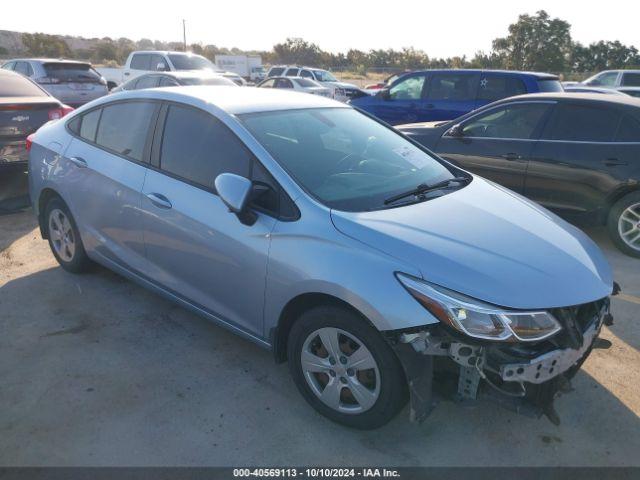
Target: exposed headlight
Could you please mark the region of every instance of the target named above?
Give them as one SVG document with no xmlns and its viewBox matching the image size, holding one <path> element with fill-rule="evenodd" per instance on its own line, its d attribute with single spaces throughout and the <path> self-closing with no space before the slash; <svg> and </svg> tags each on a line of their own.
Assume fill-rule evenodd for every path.
<svg viewBox="0 0 640 480">
<path fill-rule="evenodd" d="M 545 311 L 529 311 L 507 310 L 482 302 L 442 287 L 428 283 L 402 273 L 396 273 L 397 278 L 412 296 L 431 313 L 442 322 L 465 334 L 475 338 L 502 341 L 538 341 L 552 336 L 559 332 L 562 327 L 552 315 Z"/>
</svg>

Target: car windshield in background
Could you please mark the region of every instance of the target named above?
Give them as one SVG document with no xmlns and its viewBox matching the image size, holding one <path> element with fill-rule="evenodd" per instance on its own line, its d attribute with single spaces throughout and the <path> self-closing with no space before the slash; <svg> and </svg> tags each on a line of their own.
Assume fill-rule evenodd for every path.
<svg viewBox="0 0 640 480">
<path fill-rule="evenodd" d="M 206 85 L 229 86 L 237 86 L 237 84 L 227 78 L 222 77 L 206 78 L 195 77 L 191 78 L 181 78 L 181 85 Z"/>
<path fill-rule="evenodd" d="M 538 85 L 541 92 L 563 92 L 563 87 L 559 80 L 553 79 L 545 79 L 541 80 L 538 80 Z"/>
<path fill-rule="evenodd" d="M 0 84 L 0 97 L 44 97 L 48 96 L 42 89 L 35 85 L 29 80 L 18 75 L 3 75 Z"/>
<path fill-rule="evenodd" d="M 300 86 L 304 88 L 316 87 L 320 86 L 317 83 L 311 80 L 304 78 L 293 78 L 294 81 Z"/>
<path fill-rule="evenodd" d="M 43 66 L 45 70 L 47 78 L 54 83 L 101 83 L 101 77 L 89 64 L 78 64 L 62 62 L 60 63 L 45 63 Z"/>
<path fill-rule="evenodd" d="M 350 108 L 323 108 L 254 113 L 241 115 L 241 120 L 252 134 L 270 153 L 310 194 L 329 207 L 347 211 L 366 211 L 387 208 L 403 204 L 385 205 L 385 199 L 422 185 L 432 185 L 454 177 L 451 171 L 438 161 L 389 128 Z"/>
<path fill-rule="evenodd" d="M 323 82 L 336 82 L 337 80 L 330 72 L 322 70 L 314 70 L 313 72 L 317 80 Z"/>
<path fill-rule="evenodd" d="M 206 58 L 198 55 L 178 54 L 169 54 L 168 56 L 176 70 L 192 70 L 215 69 L 214 65 Z"/>
</svg>

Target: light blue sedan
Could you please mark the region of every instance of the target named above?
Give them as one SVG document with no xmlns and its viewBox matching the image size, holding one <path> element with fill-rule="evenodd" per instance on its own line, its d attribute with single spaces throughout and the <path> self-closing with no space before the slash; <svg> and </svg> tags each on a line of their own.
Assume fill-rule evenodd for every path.
<svg viewBox="0 0 640 480">
<path fill-rule="evenodd" d="M 489 391 L 524 410 L 557 419 L 552 402 L 557 389 L 564 387 L 591 350 L 603 324 L 610 321 L 609 298 L 614 288 L 611 270 L 597 246 L 579 230 L 517 194 L 453 166 L 391 128 L 341 103 L 317 96 L 274 90 L 200 86 L 126 92 L 99 99 L 40 129 L 30 140 L 30 193 L 41 231 L 63 269 L 80 274 L 96 262 L 273 351 L 276 361 L 288 361 L 293 378 L 305 399 L 324 416 L 354 428 L 375 428 L 388 422 L 411 398 L 410 417 L 422 421 L 431 410 L 435 392 L 445 392 L 448 384 L 435 379 L 452 377 L 454 398 L 471 401 Z"/>
</svg>

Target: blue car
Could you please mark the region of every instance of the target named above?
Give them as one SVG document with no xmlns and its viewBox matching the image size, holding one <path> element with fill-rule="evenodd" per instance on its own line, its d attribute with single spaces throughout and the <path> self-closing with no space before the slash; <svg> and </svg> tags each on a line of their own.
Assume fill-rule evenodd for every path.
<svg viewBox="0 0 640 480">
<path fill-rule="evenodd" d="M 395 80 L 392 85 L 373 96 L 365 96 L 351 100 L 350 104 L 371 114 L 390 124 L 394 125 L 406 123 L 451 120 L 499 99 L 527 93 L 548 92 L 559 92 L 564 91 L 557 76 L 543 73 L 491 70 L 430 70 L 413 72 L 402 76 Z"/>
</svg>

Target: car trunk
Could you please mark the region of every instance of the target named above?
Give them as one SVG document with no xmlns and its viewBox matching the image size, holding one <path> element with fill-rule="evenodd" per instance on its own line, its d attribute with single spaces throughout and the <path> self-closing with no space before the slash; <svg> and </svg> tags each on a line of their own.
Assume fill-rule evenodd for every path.
<svg viewBox="0 0 640 480">
<path fill-rule="evenodd" d="M 26 149 L 26 137 L 35 131 L 50 119 L 50 111 L 60 108 L 60 104 L 51 97 L 5 97 L 0 99 L 0 164 L 26 161 L 28 157 Z"/>
<path fill-rule="evenodd" d="M 94 70 L 89 64 L 64 62 L 48 62 L 43 65 L 47 77 L 36 79 L 45 89 L 55 97 L 67 104 L 74 105 L 78 105 L 83 104 L 100 96 L 106 94 L 106 86 L 99 73 Z"/>
</svg>

